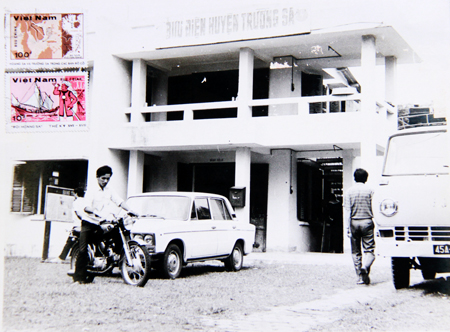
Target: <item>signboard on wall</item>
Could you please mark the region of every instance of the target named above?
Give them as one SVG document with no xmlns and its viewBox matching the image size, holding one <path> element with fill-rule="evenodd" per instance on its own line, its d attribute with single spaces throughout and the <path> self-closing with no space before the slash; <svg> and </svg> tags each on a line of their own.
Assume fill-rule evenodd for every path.
<svg viewBox="0 0 450 332">
<path fill-rule="evenodd" d="M 81 67 L 86 66 L 84 45 L 85 37 L 84 17 L 82 13 L 9 13 L 5 15 L 5 23 L 6 66 L 10 68 L 26 68 Z"/>
<path fill-rule="evenodd" d="M 253 8 L 233 12 L 221 13 L 215 13 L 210 11 L 206 14 L 193 17 L 168 18 L 158 27 L 162 48 L 205 44 L 245 40 L 310 33 L 310 22 L 309 11 L 301 2 L 297 5 L 284 5 L 280 1 L 278 4 L 270 7 L 257 9 Z"/>
<path fill-rule="evenodd" d="M 52 132 L 81 131 L 87 130 L 87 123 L 88 113 L 86 100 L 88 84 L 88 74 L 84 72 L 51 72 L 46 73 L 6 73 L 5 106 L 7 125 L 7 132 Z"/>
<path fill-rule="evenodd" d="M 45 213 L 45 220 L 50 221 L 73 222 L 73 207 L 74 197 L 72 194 L 73 190 L 66 188 L 51 186 L 47 186 L 46 190 Z"/>
</svg>

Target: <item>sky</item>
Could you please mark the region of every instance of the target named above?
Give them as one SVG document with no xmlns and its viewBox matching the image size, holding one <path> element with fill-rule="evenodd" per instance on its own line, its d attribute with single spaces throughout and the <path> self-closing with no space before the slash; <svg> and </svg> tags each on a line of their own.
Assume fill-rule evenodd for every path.
<svg viewBox="0 0 450 332">
<path fill-rule="evenodd" d="M 398 32 L 416 52 L 422 58 L 422 63 L 413 65 L 401 65 L 398 69 L 398 84 L 397 88 L 398 102 L 418 104 L 434 103 L 437 111 L 443 112 L 444 106 L 450 105 L 449 79 L 450 75 L 450 0 L 392 0 L 387 2 L 394 10 L 385 10 L 386 23 L 392 22 Z"/>
</svg>

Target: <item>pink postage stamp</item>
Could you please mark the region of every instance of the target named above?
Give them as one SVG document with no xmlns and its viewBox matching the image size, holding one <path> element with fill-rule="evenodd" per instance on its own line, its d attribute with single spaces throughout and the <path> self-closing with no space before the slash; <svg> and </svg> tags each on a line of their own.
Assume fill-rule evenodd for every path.
<svg viewBox="0 0 450 332">
<path fill-rule="evenodd" d="M 84 29 L 83 14 L 79 13 L 67 14 L 10 14 L 6 15 L 7 25 L 9 28 L 9 43 L 7 43 L 7 64 L 14 67 L 21 66 L 35 67 L 70 66 L 74 66 L 78 67 L 84 65 Z"/>
<path fill-rule="evenodd" d="M 7 98 L 10 102 L 6 109 L 8 113 L 7 118 L 8 119 L 7 128 L 8 132 L 39 131 L 58 131 L 87 130 L 87 114 L 86 101 L 88 82 L 88 76 L 86 72 L 69 72 L 65 73 L 7 73 L 7 85 L 9 97 Z"/>
</svg>

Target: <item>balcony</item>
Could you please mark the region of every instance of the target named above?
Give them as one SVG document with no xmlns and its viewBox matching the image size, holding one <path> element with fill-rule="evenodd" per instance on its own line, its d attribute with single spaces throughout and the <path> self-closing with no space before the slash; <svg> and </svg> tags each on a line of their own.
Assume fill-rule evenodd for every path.
<svg viewBox="0 0 450 332">
<path fill-rule="evenodd" d="M 396 115 L 389 114 L 386 109 L 374 105 L 371 109 L 363 105 L 361 93 L 352 95 L 338 96 L 329 95 L 325 96 L 261 99 L 245 101 L 237 100 L 223 102 L 126 108 L 124 112 L 128 121 L 123 127 L 125 134 L 115 138 L 114 146 L 118 148 L 150 151 L 203 150 L 212 149 L 227 150 L 239 147 L 248 147 L 263 153 L 275 148 L 289 148 L 305 150 L 323 149 L 338 146 L 342 148 L 357 148 L 361 139 L 367 135 L 385 133 L 391 122 L 395 124 Z M 175 121 L 149 121 L 155 113 L 182 112 L 182 119 Z M 221 110 L 235 110 L 234 117 L 214 118 L 214 112 Z M 251 116 L 254 107 L 264 107 L 268 112 L 267 116 Z M 195 114 L 199 111 L 210 113 L 212 117 L 199 119 Z M 380 143 L 384 144 L 385 136 L 381 135 L 382 139 Z"/>
</svg>

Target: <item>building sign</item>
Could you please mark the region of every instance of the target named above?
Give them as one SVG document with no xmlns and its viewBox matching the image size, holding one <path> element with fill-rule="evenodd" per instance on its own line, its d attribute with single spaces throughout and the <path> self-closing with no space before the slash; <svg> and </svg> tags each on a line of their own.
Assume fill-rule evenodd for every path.
<svg viewBox="0 0 450 332">
<path fill-rule="evenodd" d="M 73 222 L 73 207 L 74 197 L 71 189 L 59 187 L 51 186 L 47 186 L 46 200 L 45 205 L 45 220 L 50 221 Z"/>
<path fill-rule="evenodd" d="M 7 132 L 39 132 L 87 130 L 87 119 L 88 113 L 86 99 L 88 83 L 88 75 L 84 72 L 67 72 L 63 73 L 6 73 L 6 106 Z"/>
<path fill-rule="evenodd" d="M 281 5 L 276 7 L 244 11 L 231 13 L 182 18 L 178 19 L 171 18 L 166 20 L 159 28 L 162 48 L 223 42 L 254 39 L 309 33 L 310 31 L 310 20 L 308 11 L 305 7 L 285 6 Z"/>
<path fill-rule="evenodd" d="M 7 14 L 5 18 L 6 19 L 5 44 L 7 47 L 7 67 L 45 68 L 52 67 L 75 67 L 86 66 L 84 50 L 84 27 L 83 14 L 79 13 L 69 14 L 35 14 Z"/>
</svg>

